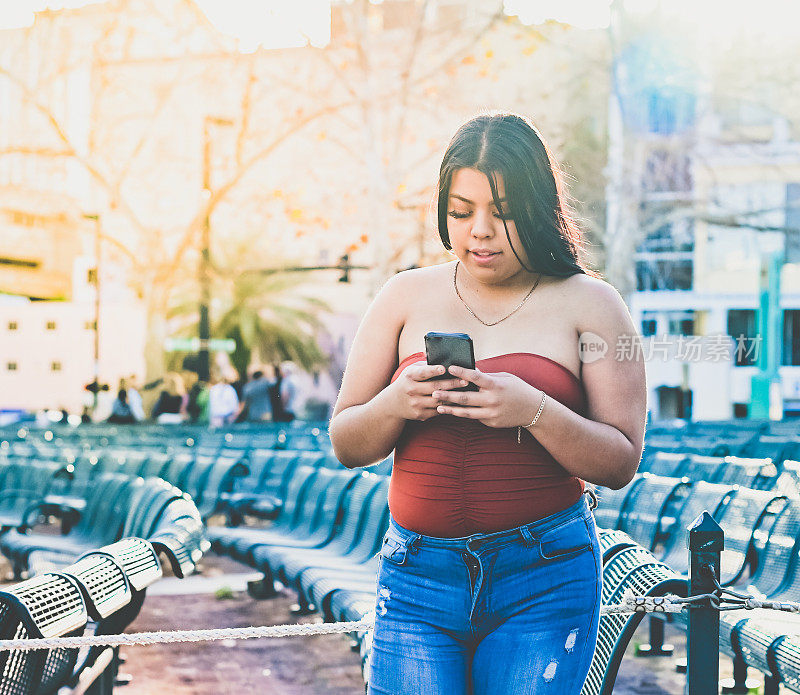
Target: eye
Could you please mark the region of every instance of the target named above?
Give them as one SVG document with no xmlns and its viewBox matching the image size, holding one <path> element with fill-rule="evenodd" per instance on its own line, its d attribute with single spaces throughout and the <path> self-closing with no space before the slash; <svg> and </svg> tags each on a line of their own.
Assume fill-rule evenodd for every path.
<svg viewBox="0 0 800 695">
<path fill-rule="evenodd" d="M 463 219 L 469 217 L 471 213 L 469 212 L 461 212 L 454 210 L 452 210 L 448 213 L 451 218 L 457 219 Z"/>
<path fill-rule="evenodd" d="M 494 217 L 502 220 L 511 221 L 512 217 L 508 211 L 503 210 L 499 211 L 495 211 L 493 214 Z"/>
</svg>

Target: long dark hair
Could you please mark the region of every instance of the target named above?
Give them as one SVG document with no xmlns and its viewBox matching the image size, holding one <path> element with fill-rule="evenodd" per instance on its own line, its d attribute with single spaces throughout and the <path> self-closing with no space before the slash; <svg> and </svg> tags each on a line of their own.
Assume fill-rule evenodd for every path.
<svg viewBox="0 0 800 695">
<path fill-rule="evenodd" d="M 598 276 L 578 258 L 585 242 L 583 235 L 576 223 L 568 204 L 559 167 L 535 127 L 524 118 L 515 114 L 478 115 L 462 125 L 452 139 L 445 153 L 440 169 L 438 192 L 438 231 L 444 247 L 448 250 L 452 248 L 447 227 L 450 189 L 453 175 L 458 169 L 471 168 L 480 171 L 488 178 L 497 210 L 506 209 L 515 223 L 520 240 L 531 266 L 525 264 L 512 244 L 505 218 L 503 222 L 509 243 L 516 257 L 527 271 L 565 278 L 578 273 Z M 503 206 L 499 203 L 497 176 L 502 177 L 507 201 Z"/>
</svg>

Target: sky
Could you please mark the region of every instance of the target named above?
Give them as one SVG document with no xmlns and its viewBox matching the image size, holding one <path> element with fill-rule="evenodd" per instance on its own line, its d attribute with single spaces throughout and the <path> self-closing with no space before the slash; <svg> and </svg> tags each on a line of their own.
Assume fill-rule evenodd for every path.
<svg viewBox="0 0 800 695">
<path fill-rule="evenodd" d="M 252 50 L 258 43 L 270 48 L 305 44 L 304 33 L 315 43 L 326 43 L 328 36 L 329 0 L 195 0 L 211 21 L 222 31 L 238 38 L 244 50 Z M 505 0 L 506 10 L 511 14 L 518 14 L 524 23 L 536 23 L 553 18 L 587 28 L 607 25 L 609 0 Z M 94 3 L 99 0 L 0 0 L 0 28 L 28 26 L 33 22 L 33 12 L 48 8 L 77 7 Z"/>
<path fill-rule="evenodd" d="M 212 22 L 223 32 L 239 39 L 242 50 L 249 51 L 260 45 L 270 48 L 304 45 L 307 37 L 316 45 L 325 45 L 329 35 L 329 0 L 195 0 Z M 710 38 L 721 38 L 738 34 L 743 29 L 772 35 L 796 32 L 800 15 L 800 3 L 795 0 L 759 0 L 758 4 L 749 0 L 661 0 L 666 9 L 692 18 L 695 24 Z M 539 23 L 551 18 L 583 28 L 600 28 L 608 25 L 610 0 L 505 0 L 506 12 L 517 15 L 526 24 Z M 29 26 L 32 22 L 34 11 L 50 8 L 77 7 L 98 2 L 98 0 L 0 0 L 0 28 Z M 648 12 L 658 5 L 659 0 L 617 0 L 630 12 Z"/>
</svg>

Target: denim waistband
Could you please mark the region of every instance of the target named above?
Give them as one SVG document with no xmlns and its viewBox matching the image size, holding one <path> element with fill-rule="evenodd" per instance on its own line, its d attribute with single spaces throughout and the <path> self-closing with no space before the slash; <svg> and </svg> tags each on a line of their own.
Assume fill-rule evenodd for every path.
<svg viewBox="0 0 800 695">
<path fill-rule="evenodd" d="M 521 538 L 527 541 L 535 540 L 545 532 L 566 521 L 580 517 L 591 518 L 591 509 L 584 493 L 579 500 L 572 505 L 559 512 L 521 526 L 501 531 L 489 533 L 478 533 L 467 536 L 450 538 L 427 536 L 407 529 L 399 525 L 394 518 L 390 517 L 389 535 L 406 546 L 412 545 L 416 547 L 435 547 L 457 549 L 483 547 L 489 544 L 516 538 Z"/>
</svg>

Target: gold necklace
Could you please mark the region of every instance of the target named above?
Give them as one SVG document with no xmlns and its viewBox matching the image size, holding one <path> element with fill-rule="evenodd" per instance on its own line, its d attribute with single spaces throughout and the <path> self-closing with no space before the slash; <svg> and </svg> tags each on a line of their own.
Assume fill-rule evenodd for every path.
<svg viewBox="0 0 800 695">
<path fill-rule="evenodd" d="M 453 283 L 456 295 L 470 314 L 484 326 L 494 326 L 507 319 L 518 311 L 525 303 L 537 287 L 541 279 L 540 273 L 535 283 L 531 289 L 518 305 L 507 315 L 494 322 L 487 322 L 478 317 L 466 302 L 460 293 L 457 284 L 457 270 L 460 261 L 456 261 L 454 272 L 454 276 Z"/>
</svg>

